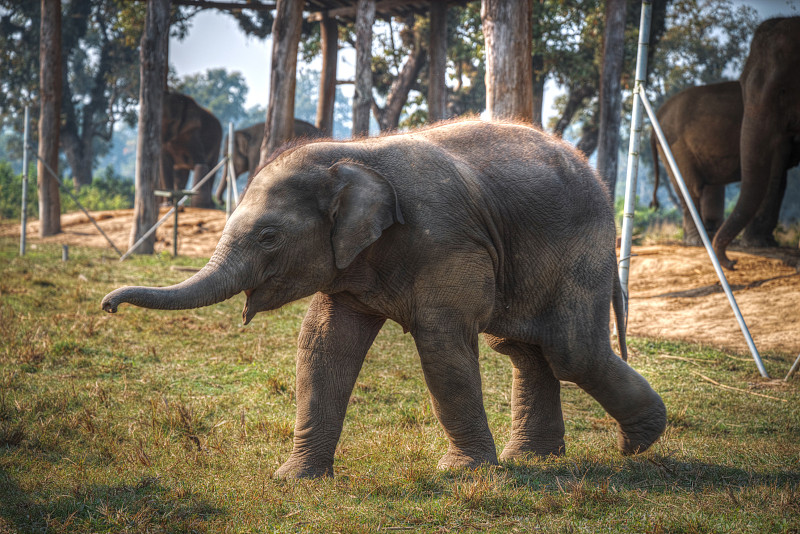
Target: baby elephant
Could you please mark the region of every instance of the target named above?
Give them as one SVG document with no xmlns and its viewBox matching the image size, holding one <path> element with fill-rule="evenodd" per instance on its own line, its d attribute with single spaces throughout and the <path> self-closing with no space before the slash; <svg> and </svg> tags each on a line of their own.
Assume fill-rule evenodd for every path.
<svg viewBox="0 0 800 534">
<path fill-rule="evenodd" d="M 646 380 L 613 353 L 609 340 L 609 304 L 613 301 L 618 326 L 623 324 L 621 295 L 616 268 L 614 219 L 608 194 L 584 158 L 566 144 L 528 126 L 470 120 L 408 133 L 353 141 L 312 143 L 283 152 L 256 175 L 227 224 L 211 259 L 203 269 L 184 282 L 165 288 L 124 287 L 107 294 L 101 307 L 112 314 L 122 302 L 155 309 L 185 309 L 211 305 L 245 291 L 244 324 L 249 323 L 256 313 L 314 294 L 301 328 L 297 358 L 297 413 L 292 454 L 276 474 L 280 477 L 332 476 L 334 455 L 349 399 L 367 351 L 386 320 L 391 318 L 414 336 L 435 413 L 449 440 L 449 450 L 439 463 L 440 468 L 472 467 L 499 462 L 483 405 L 478 357 L 478 336 L 482 331 L 492 348 L 510 357 L 513 367 L 512 403 L 513 431 L 500 459 L 520 459 L 530 455 L 564 454 L 564 432 L 559 380 L 572 381 L 594 397 L 619 424 L 618 446 L 624 455 L 645 451 L 666 427 L 665 406 Z M 619 333 L 624 356 L 624 331 Z"/>
</svg>

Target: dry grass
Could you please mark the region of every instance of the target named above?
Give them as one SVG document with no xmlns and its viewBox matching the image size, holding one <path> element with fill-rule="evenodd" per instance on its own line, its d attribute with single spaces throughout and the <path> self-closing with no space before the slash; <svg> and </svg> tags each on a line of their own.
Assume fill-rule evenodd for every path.
<svg viewBox="0 0 800 534">
<path fill-rule="evenodd" d="M 565 457 L 510 464 L 473 471 L 437 472 L 435 463 L 447 448 L 443 433 L 431 411 L 413 342 L 397 325 L 387 324 L 371 351 L 354 390 L 336 460 L 334 480 L 283 482 L 271 477 L 291 448 L 294 414 L 294 355 L 296 339 L 306 301 L 258 317 L 248 328 L 238 325 L 242 301 L 238 297 L 217 306 L 186 312 L 159 312 L 126 307 L 113 317 L 100 312 L 99 301 L 108 290 L 129 283 L 163 284 L 179 281 L 187 274 L 169 270 L 170 265 L 200 266 L 201 260 L 138 257 L 123 265 L 95 250 L 74 248 L 69 263 L 61 264 L 59 247 L 40 246 L 24 259 L 16 258 L 16 242 L 0 239 L 0 512 L 0 532 L 378 532 L 532 532 L 783 532 L 800 530 L 800 396 L 796 381 L 782 388 L 760 379 L 750 361 L 705 347 L 632 339 L 630 361 L 664 397 L 670 422 L 664 438 L 645 454 L 625 459 L 615 451 L 613 423 L 593 400 L 573 385 L 562 388 L 568 449 Z M 510 433 L 510 364 L 484 346 L 481 353 L 486 408 L 499 450 Z M 787 400 L 782 402 L 717 387 L 695 375 Z M 777 376 L 792 363 L 785 357 L 766 355 L 768 370 Z"/>
</svg>

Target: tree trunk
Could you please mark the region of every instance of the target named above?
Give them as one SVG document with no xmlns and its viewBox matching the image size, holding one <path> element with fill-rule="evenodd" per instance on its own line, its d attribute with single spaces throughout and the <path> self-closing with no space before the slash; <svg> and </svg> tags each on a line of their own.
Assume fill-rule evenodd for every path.
<svg viewBox="0 0 800 534">
<path fill-rule="evenodd" d="M 445 79 L 447 44 L 447 8 L 445 2 L 431 2 L 430 13 L 430 56 L 429 75 L 428 98 L 429 122 L 435 122 L 446 118 L 446 86 Z"/>
<path fill-rule="evenodd" d="M 61 233 L 59 185 L 55 177 L 51 176 L 45 165 L 49 166 L 53 171 L 58 172 L 58 159 L 60 124 L 62 82 L 61 31 L 61 0 L 41 0 L 40 49 L 40 101 L 38 161 L 37 165 L 39 198 L 39 236 L 43 237 Z"/>
<path fill-rule="evenodd" d="M 585 86 L 579 86 L 575 87 L 571 86 L 568 89 L 567 102 L 565 106 L 562 115 L 556 123 L 553 133 L 562 137 L 564 132 L 571 122 L 578 110 L 582 108 L 584 100 L 591 97 L 595 94 L 595 89 L 591 86 L 587 85 Z"/>
<path fill-rule="evenodd" d="M 532 64 L 532 0 L 483 0 L 481 11 L 482 24 L 486 43 L 486 87 L 487 111 L 492 119 L 508 119 L 532 122 L 533 116 Z"/>
<path fill-rule="evenodd" d="M 379 109 L 373 98 L 372 108 L 379 125 L 381 132 L 397 129 L 403 108 L 408 100 L 408 95 L 412 87 L 417 80 L 425 62 L 426 52 L 419 41 L 419 35 L 415 35 L 415 49 L 409 57 L 398 76 L 391 86 L 384 109 Z"/>
<path fill-rule="evenodd" d="M 371 65 L 372 43 L 372 28 L 375 18 L 375 0 L 358 0 L 356 22 L 356 55 L 355 92 L 353 104 L 353 137 L 369 135 L 369 127 L 370 109 L 372 102 L 372 76 Z"/>
<path fill-rule="evenodd" d="M 273 43 L 271 64 L 270 95 L 265 124 L 265 134 L 262 142 L 260 160 L 263 165 L 274 151 L 292 137 L 294 124 L 294 107 L 298 45 L 301 31 L 303 2 L 291 0 L 278 0 L 272 31 Z"/>
<path fill-rule="evenodd" d="M 72 173 L 73 184 L 76 189 L 83 186 L 91 184 L 92 174 L 93 154 L 91 150 L 92 134 L 87 143 L 80 139 L 86 135 L 79 137 L 68 131 L 61 131 L 61 145 Z M 87 144 L 90 151 L 87 151 Z"/>
<path fill-rule="evenodd" d="M 532 63 L 533 85 L 532 90 L 533 94 L 532 117 L 533 124 L 539 128 L 543 128 L 543 114 L 544 92 L 546 77 L 546 73 L 544 70 L 544 59 L 542 54 L 535 54 L 532 58 Z"/>
<path fill-rule="evenodd" d="M 320 23 L 322 58 L 322 70 L 320 80 L 320 94 L 317 108 L 316 125 L 326 136 L 331 136 L 333 131 L 333 121 L 335 98 L 338 49 L 338 25 L 336 19 L 331 17 L 325 12 Z"/>
<path fill-rule="evenodd" d="M 600 109 L 597 166 L 599 174 L 613 197 L 616 185 L 621 113 L 621 78 L 624 54 L 624 34 L 626 18 L 627 0 L 607 0 L 605 13 L 606 19 L 600 92 Z"/>
<path fill-rule="evenodd" d="M 161 125 L 164 94 L 163 84 L 167 65 L 167 53 L 170 13 L 170 0 L 148 0 L 144 30 L 140 45 L 140 110 L 139 114 L 135 180 L 134 223 L 130 240 L 130 246 L 135 243 L 157 222 L 158 210 L 154 191 L 159 180 L 162 144 Z M 155 233 L 139 246 L 135 253 L 144 254 L 154 253 Z"/>
</svg>

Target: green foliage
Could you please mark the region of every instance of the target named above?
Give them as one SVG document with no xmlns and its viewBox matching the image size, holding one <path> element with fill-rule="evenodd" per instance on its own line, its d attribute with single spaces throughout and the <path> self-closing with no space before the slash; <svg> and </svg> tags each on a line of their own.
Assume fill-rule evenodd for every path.
<svg viewBox="0 0 800 534">
<path fill-rule="evenodd" d="M 82 187 L 77 191 L 73 191 L 81 205 L 88 210 L 112 210 L 132 208 L 134 200 L 134 182 L 120 177 L 115 174 L 113 168 L 108 166 L 100 174 L 95 176 L 90 185 Z M 62 193 L 61 198 L 61 212 L 66 213 L 80 210 L 70 196 Z"/>
<path fill-rule="evenodd" d="M 117 176 L 111 167 L 108 167 L 94 177 L 91 184 L 83 187 L 76 191 L 71 189 L 85 208 L 92 211 L 103 210 L 125 209 L 133 207 L 134 193 L 134 183 Z M 19 220 L 21 213 L 21 197 L 22 175 L 14 173 L 9 162 L 0 161 L 0 219 Z M 31 165 L 29 170 L 28 193 L 28 217 L 35 219 L 38 215 L 38 191 L 36 179 L 36 165 Z M 69 195 L 61 191 L 60 195 L 61 203 L 61 213 L 79 211 L 78 207 Z M 71 182 L 65 181 L 71 188 Z"/>
<path fill-rule="evenodd" d="M 561 389 L 568 450 L 563 458 L 535 459 L 473 470 L 438 471 L 435 462 L 447 451 L 447 441 L 433 413 L 413 341 L 397 324 L 387 324 L 374 343 L 356 383 L 335 460 L 336 479 L 284 482 L 270 476 L 291 451 L 295 405 L 295 357 L 297 336 L 307 299 L 261 315 L 247 328 L 237 324 L 242 302 L 238 297 L 211 307 L 185 311 L 157 311 L 125 306 L 113 317 L 98 308 L 103 294 L 121 285 L 168 285 L 188 276 L 170 269 L 173 264 L 202 267 L 204 259 L 135 256 L 122 264 L 103 251 L 71 246 L 70 262 L 63 263 L 58 245 L 40 245 L 19 259 L 16 239 L 1 238 L 0 247 L 0 435 L 0 530 L 15 532 L 407 532 L 796 532 L 800 526 L 800 474 L 797 469 L 800 408 L 797 378 L 785 385 L 760 379 L 751 361 L 740 356 L 695 345 L 640 339 L 630 340 L 630 362 L 663 396 L 668 412 L 668 431 L 649 452 L 624 458 L 614 450 L 615 424 L 588 394 L 566 382 Z M 482 343 L 480 360 L 487 417 L 500 450 L 510 437 L 511 365 Z M 771 374 L 784 373 L 796 355 L 772 354 L 764 360 Z M 718 388 L 697 375 L 769 396 L 773 399 Z"/>
<path fill-rule="evenodd" d="M 649 69 L 648 92 L 655 107 L 674 94 L 688 87 L 708 84 L 731 79 L 737 79 L 749 52 L 750 40 L 759 21 L 756 9 L 728 0 L 674 0 L 667 9 L 665 30 L 653 52 Z"/>
<path fill-rule="evenodd" d="M 22 174 L 18 174 L 14 173 L 11 165 L 8 161 L 0 161 L 0 219 L 6 219 L 19 220 L 21 215 L 22 193 Z M 29 170 L 27 204 L 28 208 L 27 212 L 28 216 L 34 218 L 38 216 L 38 190 L 36 182 L 36 169 L 35 165 L 30 165 Z"/>
<path fill-rule="evenodd" d="M 638 245 L 641 244 L 643 237 L 666 225 L 672 225 L 678 228 L 681 226 L 682 216 L 680 209 L 676 207 L 658 210 L 641 205 L 638 205 L 638 197 L 637 204 L 634 213 L 633 236 L 633 243 Z M 618 223 L 618 230 L 620 230 L 622 224 L 624 209 L 624 197 L 618 197 L 615 201 L 615 205 L 616 219 Z"/>
</svg>

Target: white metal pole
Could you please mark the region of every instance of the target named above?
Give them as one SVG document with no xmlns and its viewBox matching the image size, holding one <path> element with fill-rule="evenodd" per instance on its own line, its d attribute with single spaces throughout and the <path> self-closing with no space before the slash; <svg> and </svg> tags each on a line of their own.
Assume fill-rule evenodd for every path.
<svg viewBox="0 0 800 534">
<path fill-rule="evenodd" d="M 227 150 L 228 158 L 227 163 L 228 167 L 227 172 L 226 212 L 226 219 L 229 218 L 232 211 L 231 207 L 232 193 L 232 188 L 235 187 L 235 178 L 233 168 L 234 132 L 233 123 L 229 121 L 228 136 L 228 152 Z"/>
<path fill-rule="evenodd" d="M 655 114 L 645 94 L 640 93 L 638 98 L 642 103 L 650 119 L 652 127 L 657 136 L 663 150 L 665 158 L 671 169 L 678 186 L 704 245 L 739 325 L 743 333 L 752 356 L 761 375 L 766 378 L 770 378 L 765 368 L 727 280 L 713 248 L 701 218 L 692 200 L 676 162 Z"/>
<path fill-rule="evenodd" d="M 20 250 L 20 256 L 24 256 L 26 252 L 27 215 L 28 179 L 28 137 L 29 115 L 29 107 L 25 105 L 24 114 L 23 139 L 23 158 L 22 163 L 23 167 L 22 180 L 22 194 L 21 217 Z"/>
<path fill-rule="evenodd" d="M 637 55 L 631 127 L 629 146 L 621 241 L 619 271 L 620 280 L 626 303 L 626 317 L 627 309 L 629 272 L 635 205 L 635 195 L 638 172 L 639 153 L 642 127 L 642 107 L 638 95 L 644 92 L 651 20 L 651 0 L 644 0 L 642 4 Z"/>
</svg>

